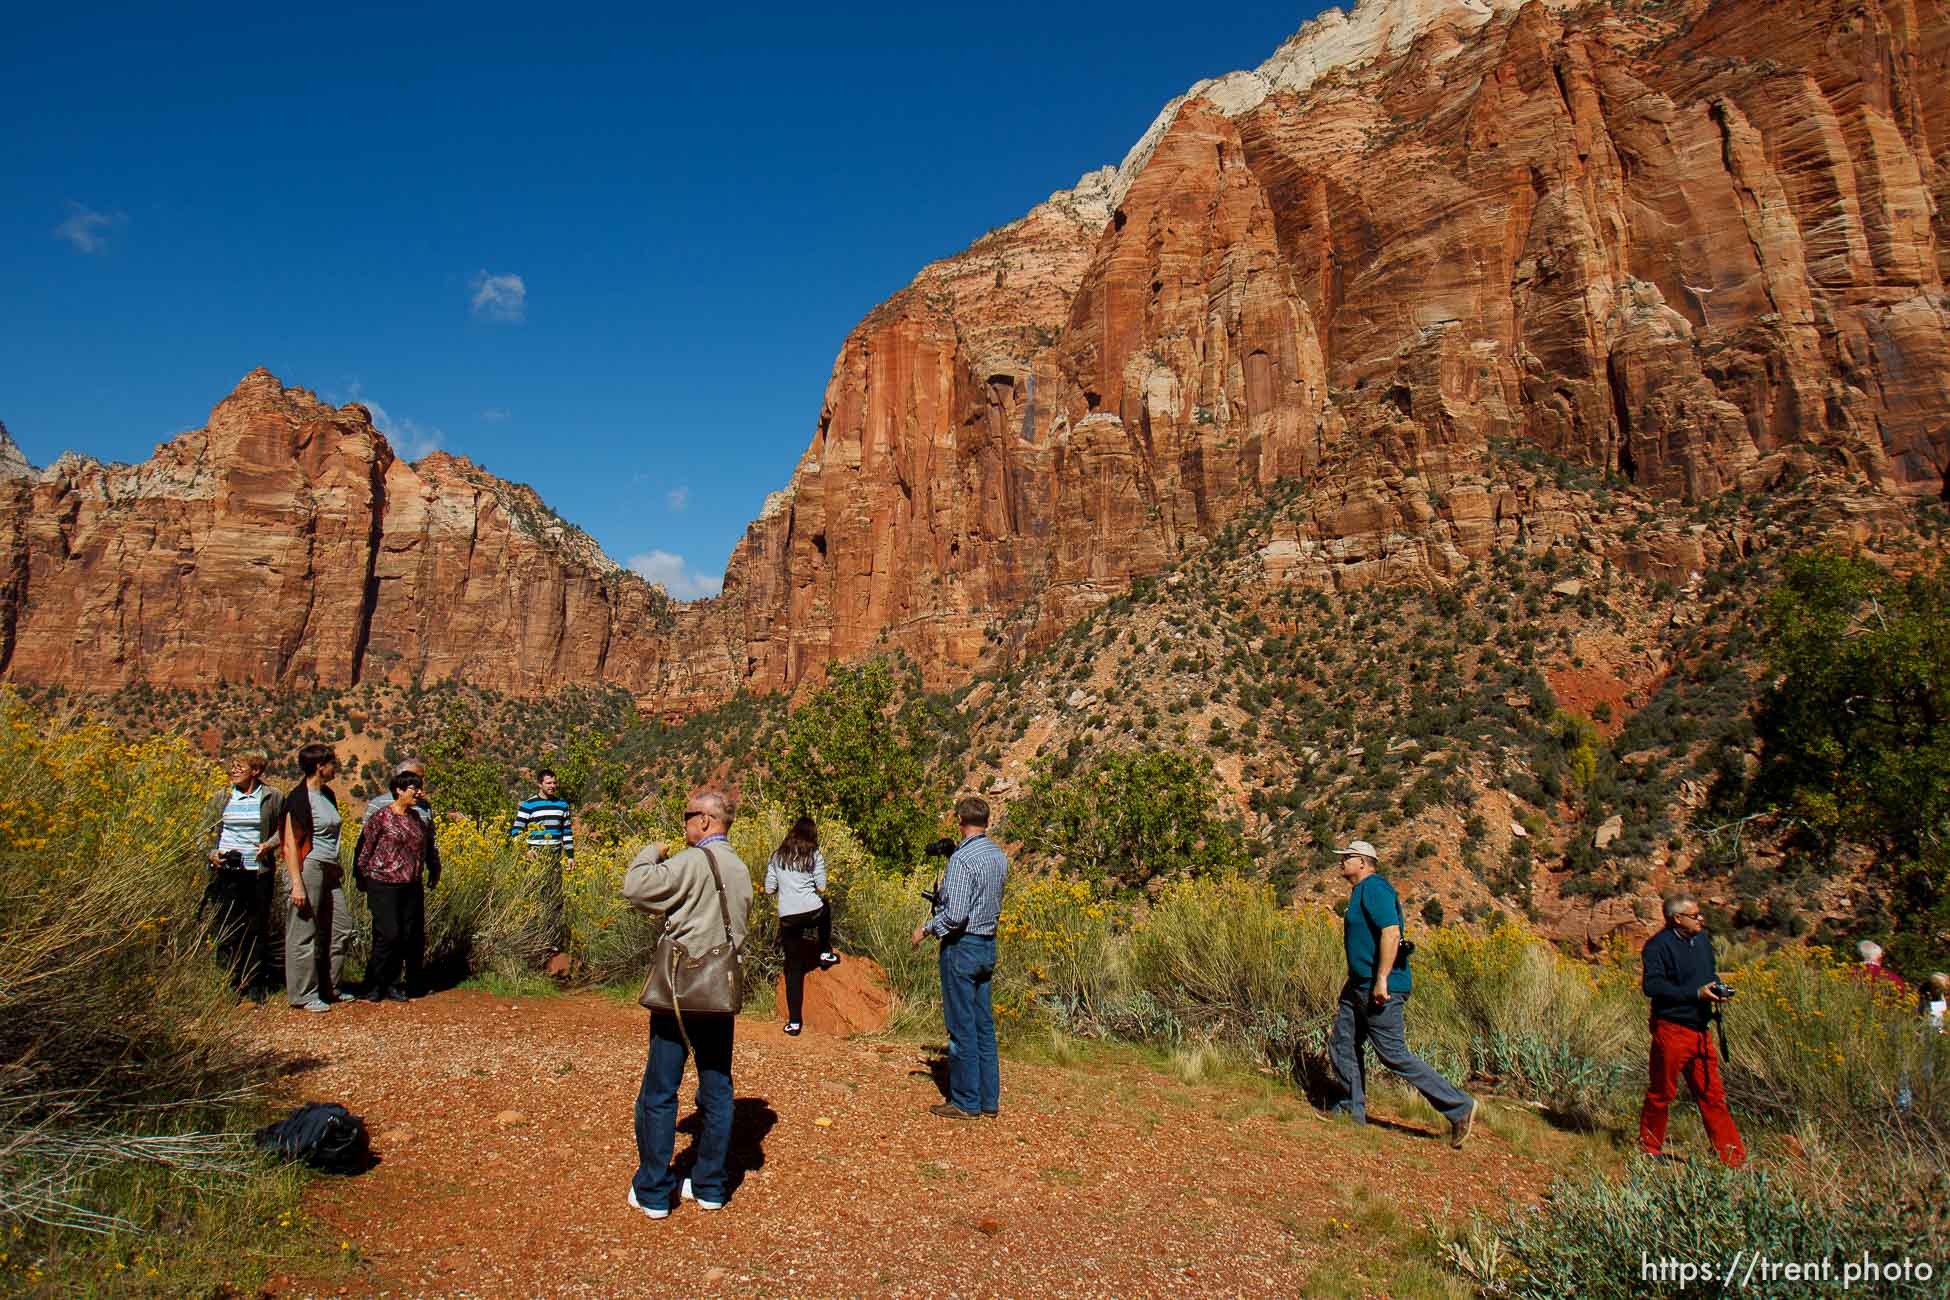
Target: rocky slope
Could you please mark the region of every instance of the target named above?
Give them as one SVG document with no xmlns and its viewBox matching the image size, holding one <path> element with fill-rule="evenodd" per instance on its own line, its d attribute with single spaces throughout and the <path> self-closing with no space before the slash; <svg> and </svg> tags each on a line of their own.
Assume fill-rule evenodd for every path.
<svg viewBox="0 0 1950 1300">
<path fill-rule="evenodd" d="M 63 462 L 34 483 L 0 482 L 0 663 L 13 678 L 81 682 L 226 674 L 270 681 L 461 675 L 515 691 L 580 680 L 624 684 L 655 712 L 682 712 L 741 687 L 796 688 L 828 662 L 885 646 L 909 651 L 938 685 L 1008 660 L 1203 544 L 1279 482 L 1298 482 L 1307 497 L 1291 560 L 1318 586 L 1449 577 L 1525 526 L 1487 483 L 1492 439 L 1507 439 L 1606 470 L 1675 503 L 1764 488 L 1793 467 L 1824 466 L 1888 497 L 1942 495 L 1950 456 L 1950 5 L 1943 0 L 1621 0 L 1575 7 L 1555 0 L 1367 0 L 1309 24 L 1260 68 L 1202 84 L 1167 107 L 1126 158 L 922 274 L 845 340 L 806 456 L 734 552 L 719 599 L 674 607 L 609 564 L 520 492 L 445 458 L 403 467 L 353 409 L 313 408 L 256 374 L 196 433 L 136 469 Z M 275 598 L 247 610 L 236 591 L 253 579 Z"/>
</svg>

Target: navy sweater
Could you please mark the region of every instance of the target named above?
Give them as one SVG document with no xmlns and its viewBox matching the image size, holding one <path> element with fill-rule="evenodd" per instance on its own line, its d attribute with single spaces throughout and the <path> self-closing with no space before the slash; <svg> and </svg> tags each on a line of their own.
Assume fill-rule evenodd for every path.
<svg viewBox="0 0 1950 1300">
<path fill-rule="evenodd" d="M 1651 1017 L 1702 1031 L 1709 1024 L 1710 1004 L 1699 996 L 1700 989 L 1718 979 L 1711 937 L 1704 931 L 1690 938 L 1683 937 L 1670 925 L 1652 937 L 1644 946 L 1642 989 L 1651 1002 Z"/>
</svg>

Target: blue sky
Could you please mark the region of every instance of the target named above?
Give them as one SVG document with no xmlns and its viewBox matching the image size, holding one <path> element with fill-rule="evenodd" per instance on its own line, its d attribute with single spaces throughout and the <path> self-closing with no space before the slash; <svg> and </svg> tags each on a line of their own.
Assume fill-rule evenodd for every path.
<svg viewBox="0 0 1950 1300">
<path fill-rule="evenodd" d="M 140 460 L 170 435 L 194 426 L 255 365 L 337 401 L 364 400 L 410 455 L 440 446 L 536 487 L 559 512 L 685 597 L 709 590 L 764 495 L 783 486 L 810 437 L 834 357 L 848 329 L 916 272 L 1126 152 L 1164 102 L 1200 78 L 1258 64 L 1321 5 L 1203 6 L 1135 0 L 1058 5 L 1000 0 L 980 7 L 707 5 L 659 15 L 645 6 L 346 5 L 22 6 L 10 10 L 0 69 L 0 417 L 37 465 L 71 447 L 108 460 Z"/>
</svg>

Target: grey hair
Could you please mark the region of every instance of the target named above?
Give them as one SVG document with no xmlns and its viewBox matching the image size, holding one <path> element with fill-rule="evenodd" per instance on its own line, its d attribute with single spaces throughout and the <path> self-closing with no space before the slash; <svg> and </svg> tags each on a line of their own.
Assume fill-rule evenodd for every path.
<svg viewBox="0 0 1950 1300">
<path fill-rule="evenodd" d="M 1676 893 L 1665 898 L 1663 902 L 1663 918 L 1668 922 L 1674 919 L 1675 915 L 1681 908 L 1689 906 L 1697 907 L 1697 902 L 1691 895 L 1684 893 Z"/>
<path fill-rule="evenodd" d="M 401 760 L 396 768 L 396 772 L 417 772 L 424 776 L 426 772 L 426 765 L 423 759 L 416 755 L 407 757 Z"/>
<path fill-rule="evenodd" d="M 693 797 L 696 802 L 711 812 L 714 820 L 719 822 L 728 828 L 734 819 L 733 806 L 728 796 L 721 790 L 714 787 L 706 787 L 698 791 Z"/>
<path fill-rule="evenodd" d="M 1858 953 L 1864 962 L 1875 962 L 1883 956 L 1884 950 L 1880 945 L 1871 940 L 1864 939 L 1857 944 Z"/>
</svg>

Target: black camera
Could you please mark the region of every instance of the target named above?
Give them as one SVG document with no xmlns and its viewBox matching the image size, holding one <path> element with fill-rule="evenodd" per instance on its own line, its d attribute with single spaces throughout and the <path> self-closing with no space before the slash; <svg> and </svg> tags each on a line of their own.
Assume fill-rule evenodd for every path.
<svg viewBox="0 0 1950 1300">
<path fill-rule="evenodd" d="M 952 838 L 942 837 L 924 847 L 924 854 L 930 857 L 947 857 L 952 855 L 960 845 Z M 921 890 L 921 896 L 932 908 L 939 910 L 943 905 L 942 886 L 944 882 L 938 879 L 933 888 Z"/>
<path fill-rule="evenodd" d="M 223 867 L 232 870 L 245 870 L 245 862 L 242 852 L 234 849 L 221 853 L 219 860 Z"/>
<path fill-rule="evenodd" d="M 1736 989 L 1723 981 L 1717 980 L 1708 986 L 1711 993 L 1717 998 L 1723 1000 L 1732 1000 L 1736 995 Z"/>
</svg>

